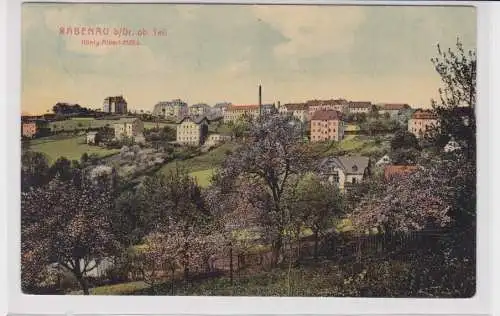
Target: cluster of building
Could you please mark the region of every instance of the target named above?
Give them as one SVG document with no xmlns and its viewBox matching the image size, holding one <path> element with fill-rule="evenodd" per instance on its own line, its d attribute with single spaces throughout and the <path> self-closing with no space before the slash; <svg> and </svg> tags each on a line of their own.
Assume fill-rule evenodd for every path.
<svg viewBox="0 0 500 316">
<path fill-rule="evenodd" d="M 132 118 L 121 118 L 115 122 L 112 126 L 114 133 L 114 139 L 119 141 L 127 138 L 133 139 L 137 143 L 144 143 L 145 139 L 143 134 L 144 128 L 144 123 L 140 119 L 131 117 Z M 89 144 L 95 144 L 97 132 L 88 132 L 86 138 L 86 142 Z"/>
<path fill-rule="evenodd" d="M 342 193 L 345 193 L 351 186 L 364 181 L 372 175 L 372 170 L 374 166 L 382 169 L 384 178 L 387 182 L 394 178 L 407 175 L 417 171 L 422 167 L 411 165 L 393 165 L 387 155 L 380 159 L 377 163 L 373 164 L 372 160 L 368 157 L 360 156 L 350 156 L 328 157 L 319 162 L 316 173 L 320 175 L 324 180 L 336 185 Z"/>
<path fill-rule="evenodd" d="M 407 104 L 374 104 L 368 101 L 349 101 L 345 99 L 317 100 L 310 100 L 305 102 L 281 104 L 280 102 L 269 104 L 262 104 L 262 88 L 259 84 L 258 91 L 258 103 L 242 105 L 227 103 L 219 103 L 212 107 L 203 103 L 195 104 L 190 106 L 185 102 L 179 99 L 157 103 L 154 107 L 153 115 L 171 119 L 176 119 L 178 124 L 177 131 L 177 143 L 193 145 L 202 145 L 208 138 L 208 128 L 204 125 L 208 125 L 210 120 L 221 118 L 226 123 L 234 123 L 245 117 L 254 119 L 264 114 L 275 113 L 292 116 L 310 127 L 310 139 L 314 142 L 331 140 L 339 141 L 344 138 L 346 126 L 345 116 L 349 114 L 369 114 L 377 110 L 382 115 L 386 114 L 395 119 L 408 119 L 411 114 L 412 108 Z M 222 135 L 214 135 L 218 139 L 226 137 Z"/>
<path fill-rule="evenodd" d="M 198 103 L 188 106 L 188 104 L 180 99 L 175 99 L 170 101 L 161 101 L 156 104 L 155 105 L 152 112 L 152 115 L 163 118 L 173 120 L 178 120 L 182 119 L 186 116 L 194 116 L 219 117 L 223 117 L 226 109 L 232 104 L 225 102 L 216 104 L 215 106 L 211 106 L 205 103 Z"/>
<path fill-rule="evenodd" d="M 262 104 L 262 86 L 258 85 L 258 104 L 237 105 L 226 102 L 219 103 L 213 106 L 203 103 L 189 105 L 180 99 L 158 102 L 151 113 L 156 116 L 177 121 L 177 143 L 199 146 L 208 141 L 215 143 L 230 136 L 218 134 L 208 136 L 208 126 L 211 121 L 220 119 L 227 123 L 234 123 L 244 117 L 255 118 L 267 113 L 276 113 L 292 116 L 303 123 L 309 126 L 311 142 L 328 141 L 342 141 L 347 131 L 346 116 L 350 114 L 369 114 L 376 111 L 380 115 L 388 116 L 393 119 L 408 122 L 408 130 L 419 138 L 423 137 L 429 130 L 439 124 L 434 111 L 420 109 L 414 110 L 407 104 L 401 103 L 390 103 L 374 104 L 369 101 L 350 101 L 342 98 L 326 100 L 310 100 L 305 102 L 280 104 L 280 102 L 269 104 Z M 141 120 L 123 119 L 118 123 L 114 124 L 115 133 L 118 139 L 122 135 L 140 139 L 143 127 L 139 127 Z M 122 95 L 105 97 L 102 112 L 122 115 L 128 113 L 127 101 Z M 23 121 L 22 128 L 22 135 L 26 137 L 34 137 L 42 124 L 38 121 Z M 466 117 L 467 113 L 463 111 L 457 115 Z"/>
</svg>

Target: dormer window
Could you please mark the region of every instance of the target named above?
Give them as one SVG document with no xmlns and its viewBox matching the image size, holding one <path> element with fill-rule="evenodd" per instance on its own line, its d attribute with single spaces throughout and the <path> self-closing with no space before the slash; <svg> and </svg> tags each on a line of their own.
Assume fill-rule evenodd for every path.
<svg viewBox="0 0 500 316">
<path fill-rule="evenodd" d="M 358 168 L 355 164 L 352 168 L 353 173 L 354 172 L 357 172 L 358 170 Z"/>
</svg>

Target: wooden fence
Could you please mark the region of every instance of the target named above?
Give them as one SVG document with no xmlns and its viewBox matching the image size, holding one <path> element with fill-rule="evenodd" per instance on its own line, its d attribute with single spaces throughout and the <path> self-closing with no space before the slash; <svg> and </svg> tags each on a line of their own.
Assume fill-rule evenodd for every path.
<svg viewBox="0 0 500 316">
<path fill-rule="evenodd" d="M 396 255 L 398 259 L 402 259 L 413 254 L 417 248 L 421 249 L 434 247 L 438 239 L 445 233 L 441 231 L 425 231 L 421 232 L 400 233 L 369 235 L 355 235 L 347 233 L 329 233 L 321 237 L 318 243 L 316 256 L 340 262 L 353 262 L 374 256 Z M 254 253 L 235 253 L 231 256 L 212 257 L 209 264 L 192 265 L 189 269 L 190 280 L 201 278 L 209 278 L 223 274 L 237 278 L 241 271 L 246 269 L 259 270 L 271 267 L 272 251 L 265 251 Z M 315 254 L 315 239 L 310 236 L 292 244 L 284 244 L 282 261 L 287 262 L 312 258 Z M 87 274 L 91 285 L 96 286 L 125 281 L 123 280 L 109 280 L 109 270 L 114 267 L 113 259 L 107 259 L 98 264 L 96 269 Z M 129 273 L 128 281 L 140 280 L 141 276 L 137 274 Z M 175 273 L 177 278 L 183 279 L 183 274 L 180 270 Z"/>
</svg>

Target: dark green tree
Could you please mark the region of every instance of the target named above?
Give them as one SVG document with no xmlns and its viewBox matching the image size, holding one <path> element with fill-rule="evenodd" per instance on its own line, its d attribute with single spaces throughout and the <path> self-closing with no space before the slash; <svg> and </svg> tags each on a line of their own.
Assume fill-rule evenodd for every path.
<svg viewBox="0 0 500 316">
<path fill-rule="evenodd" d="M 59 157 L 50 168 L 49 174 L 50 173 L 50 178 L 54 178 L 57 176 L 60 180 L 64 181 L 68 181 L 72 179 L 74 172 L 73 174 L 72 164 L 70 160 L 69 160 L 65 157 Z"/>
<path fill-rule="evenodd" d="M 416 164 L 419 157 L 419 153 L 420 147 L 417 138 L 413 134 L 406 130 L 398 130 L 394 135 L 391 141 L 391 151 L 390 156 L 393 163 L 397 165 L 411 165 Z"/>
<path fill-rule="evenodd" d="M 314 257 L 317 258 L 319 241 L 321 234 L 325 233 L 328 229 L 333 227 L 334 221 L 342 215 L 344 211 L 342 197 L 337 186 L 328 182 L 322 181 L 318 176 L 309 176 L 304 179 L 298 185 L 294 208 L 300 210 L 301 216 L 304 222 L 304 226 L 312 230 L 314 238 Z"/>
<path fill-rule="evenodd" d="M 43 185 L 49 182 L 50 180 L 48 159 L 43 153 L 30 151 L 27 151 L 22 154 L 21 161 L 21 178 L 22 190 L 25 191 L 32 187 L 38 187 Z"/>
<path fill-rule="evenodd" d="M 470 159 L 475 159 L 476 149 L 476 118 L 475 114 L 476 96 L 476 54 L 474 50 L 465 50 L 461 41 L 457 38 L 456 51 L 450 49 L 443 51 L 438 43 L 438 56 L 431 59 L 436 71 L 440 75 L 443 87 L 439 89 L 440 99 L 439 101 L 432 100 L 432 106 L 438 117 L 439 125 L 432 138 L 439 140 L 438 146 L 442 147 L 448 140 L 453 139 L 463 146 L 467 154 Z"/>
</svg>

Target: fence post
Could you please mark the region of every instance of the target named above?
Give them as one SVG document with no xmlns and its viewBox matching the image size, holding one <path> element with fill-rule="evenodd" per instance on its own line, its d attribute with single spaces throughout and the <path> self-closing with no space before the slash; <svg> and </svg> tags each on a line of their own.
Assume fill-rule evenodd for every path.
<svg viewBox="0 0 500 316">
<path fill-rule="evenodd" d="M 233 254 L 232 243 L 230 243 L 229 246 L 230 265 L 230 284 L 233 285 Z"/>
</svg>

